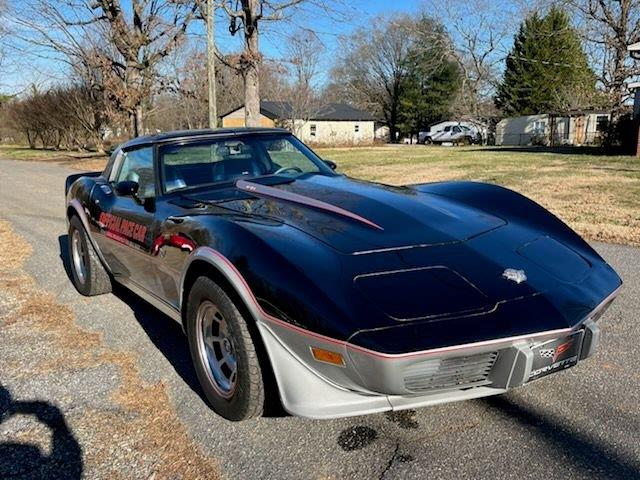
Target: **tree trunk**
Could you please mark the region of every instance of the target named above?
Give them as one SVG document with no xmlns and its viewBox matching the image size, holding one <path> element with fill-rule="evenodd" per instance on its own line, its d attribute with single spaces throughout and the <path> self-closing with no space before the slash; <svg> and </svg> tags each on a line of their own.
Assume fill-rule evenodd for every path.
<svg viewBox="0 0 640 480">
<path fill-rule="evenodd" d="M 247 0 L 247 5 L 249 7 L 245 9 L 245 49 L 243 53 L 243 60 L 245 63 L 244 75 L 245 105 L 245 125 L 248 127 L 260 127 L 260 106 L 259 83 L 259 69 L 260 61 L 258 23 L 257 15 L 260 10 L 259 0 Z"/>
<path fill-rule="evenodd" d="M 26 130 L 25 132 L 28 142 L 30 150 L 31 149 L 35 149 L 36 147 L 36 142 L 34 137 L 29 130 Z"/>
<path fill-rule="evenodd" d="M 395 123 L 393 123 L 389 125 L 390 144 L 391 143 L 397 143 L 397 129 Z"/>
<path fill-rule="evenodd" d="M 140 104 L 136 106 L 135 114 L 136 136 L 136 137 L 139 136 L 144 135 L 144 121 L 142 105 L 141 106 Z"/>
</svg>

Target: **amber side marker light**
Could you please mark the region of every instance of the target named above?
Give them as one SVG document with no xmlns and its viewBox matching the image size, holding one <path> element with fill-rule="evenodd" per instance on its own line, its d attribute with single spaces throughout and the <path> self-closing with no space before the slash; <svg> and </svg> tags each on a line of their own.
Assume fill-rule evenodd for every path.
<svg viewBox="0 0 640 480">
<path fill-rule="evenodd" d="M 344 367 L 345 363 L 343 358 L 341 354 L 336 352 L 331 351 L 315 347 L 311 347 L 312 354 L 315 360 L 321 362 L 339 366 Z"/>
</svg>

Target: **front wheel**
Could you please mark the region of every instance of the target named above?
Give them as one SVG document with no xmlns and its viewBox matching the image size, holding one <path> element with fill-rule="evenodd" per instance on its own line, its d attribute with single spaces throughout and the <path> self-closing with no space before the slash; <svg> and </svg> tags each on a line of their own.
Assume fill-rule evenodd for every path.
<svg viewBox="0 0 640 480">
<path fill-rule="evenodd" d="M 246 320 L 224 290 L 208 277 L 198 277 L 189 293 L 186 318 L 187 332 L 191 355 L 199 381 L 207 398 L 215 412 L 229 420 L 240 421 L 260 416 L 263 411 L 265 394 L 262 373 L 257 353 L 250 334 Z"/>
</svg>

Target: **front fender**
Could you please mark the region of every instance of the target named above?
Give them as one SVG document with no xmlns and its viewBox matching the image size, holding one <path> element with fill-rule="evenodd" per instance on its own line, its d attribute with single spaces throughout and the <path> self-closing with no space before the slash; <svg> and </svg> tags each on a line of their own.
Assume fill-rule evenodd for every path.
<svg viewBox="0 0 640 480">
<path fill-rule="evenodd" d="M 191 236 L 200 247 L 189 256 L 182 272 L 180 299 L 185 297 L 185 280 L 194 261 L 203 260 L 217 268 L 243 297 L 251 299 L 246 304 L 256 303 L 263 312 L 299 327 L 339 338 L 346 339 L 352 332 L 339 303 L 345 300 L 346 292 L 336 286 L 336 279 L 340 278 L 342 266 L 337 253 L 307 234 L 282 223 L 247 219 L 226 219 L 218 217 L 202 218 L 193 217 L 182 224 L 191 229 Z M 189 222 L 197 222 L 197 226 L 189 226 Z"/>
</svg>

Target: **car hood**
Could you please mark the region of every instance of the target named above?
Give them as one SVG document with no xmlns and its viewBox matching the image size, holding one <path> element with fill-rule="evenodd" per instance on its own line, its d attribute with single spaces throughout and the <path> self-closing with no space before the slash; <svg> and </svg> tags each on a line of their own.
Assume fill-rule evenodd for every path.
<svg viewBox="0 0 640 480">
<path fill-rule="evenodd" d="M 310 175 L 303 179 L 279 183 L 271 177 L 238 183 L 240 195 L 234 199 L 216 203 L 222 207 L 246 214 L 265 216 L 276 219 L 305 232 L 343 253 L 350 253 L 417 245 L 429 246 L 461 242 L 506 224 L 504 220 L 481 210 L 441 196 L 417 191 L 408 187 L 395 187 L 355 180 L 341 176 L 331 177 L 320 175 Z M 212 200 L 205 191 L 197 196 L 203 200 Z"/>
</svg>

